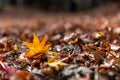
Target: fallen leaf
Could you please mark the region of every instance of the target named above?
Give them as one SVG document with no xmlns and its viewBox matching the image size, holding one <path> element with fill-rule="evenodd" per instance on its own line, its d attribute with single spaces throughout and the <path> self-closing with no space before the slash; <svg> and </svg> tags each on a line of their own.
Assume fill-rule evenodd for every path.
<svg viewBox="0 0 120 80">
<path fill-rule="evenodd" d="M 57 58 L 57 56 L 53 56 L 52 58 L 49 58 L 47 64 L 51 67 L 55 67 L 53 68 L 59 69 L 59 67 L 62 67 L 67 65 L 69 64 L 64 63 L 63 60 L 56 60 Z"/>
<path fill-rule="evenodd" d="M 25 57 L 30 58 L 38 58 L 44 54 L 45 54 L 50 51 L 48 51 L 48 50 L 51 45 L 49 44 L 45 45 L 46 43 L 46 35 L 43 37 L 41 41 L 39 41 L 39 38 L 35 35 L 37 34 L 33 33 L 34 39 L 33 38 L 33 43 L 27 42 L 23 42 L 23 44 L 25 44 L 29 49 L 29 51 L 25 53 Z"/>
<path fill-rule="evenodd" d="M 18 45 L 16 43 L 14 46 L 13 44 L 13 48 L 16 52 L 18 49 Z"/>
</svg>

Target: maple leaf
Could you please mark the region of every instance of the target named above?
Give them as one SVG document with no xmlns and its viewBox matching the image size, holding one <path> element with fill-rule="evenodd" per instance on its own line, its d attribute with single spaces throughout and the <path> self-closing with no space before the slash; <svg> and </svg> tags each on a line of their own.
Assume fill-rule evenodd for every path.
<svg viewBox="0 0 120 80">
<path fill-rule="evenodd" d="M 46 35 L 45 35 L 40 42 L 39 38 L 35 35 L 37 34 L 33 33 L 33 38 L 34 36 L 33 43 L 27 42 L 23 42 L 23 44 L 27 46 L 29 49 L 29 51 L 25 53 L 25 57 L 30 58 L 38 58 L 44 54 L 45 54 L 50 51 L 48 51 L 48 50 L 51 45 L 49 44 L 45 45 L 46 43 Z"/>
<path fill-rule="evenodd" d="M 56 60 L 57 58 L 57 56 L 53 56 L 52 58 L 49 58 L 47 64 L 51 67 L 53 67 L 57 69 L 58 71 L 59 67 L 60 67 L 68 65 L 69 64 L 67 64 L 63 62 L 64 60 L 65 59 L 60 60 Z"/>
</svg>

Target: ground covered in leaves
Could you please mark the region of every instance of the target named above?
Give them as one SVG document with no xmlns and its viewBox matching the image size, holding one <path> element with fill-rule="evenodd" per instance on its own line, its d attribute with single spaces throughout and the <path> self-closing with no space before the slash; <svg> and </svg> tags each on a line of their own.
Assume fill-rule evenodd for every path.
<svg viewBox="0 0 120 80">
<path fill-rule="evenodd" d="M 80 13 L 80 16 L 78 13 L 68 14 L 58 13 L 60 14 L 50 13 L 49 15 L 41 14 L 42 16 L 33 18 L 28 18 L 31 16 L 25 16 L 24 14 L 23 18 L 19 17 L 14 18 L 8 17 L 9 15 L 10 14 L 5 14 L 7 15 L 8 19 L 3 17 L 0 19 L 1 23 L 0 28 L 0 80 L 119 80 L 120 78 L 120 18 L 119 9 L 118 5 L 112 5 L 114 6 L 109 5 L 105 7 L 101 8 L 97 8 L 101 11 L 97 11 L 95 8 L 93 11 L 89 11 L 84 13 Z M 108 11 L 104 11 L 106 8 Z M 36 13 L 37 15 L 41 15 L 37 13 Z"/>
</svg>

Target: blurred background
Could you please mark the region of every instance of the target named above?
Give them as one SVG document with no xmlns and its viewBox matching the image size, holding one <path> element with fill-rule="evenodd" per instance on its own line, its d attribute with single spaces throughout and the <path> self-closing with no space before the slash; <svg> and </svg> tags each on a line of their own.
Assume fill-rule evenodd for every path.
<svg viewBox="0 0 120 80">
<path fill-rule="evenodd" d="M 120 2 L 120 0 L 0 0 L 0 6 L 1 10 L 5 8 L 6 7 L 14 6 L 15 7 L 22 8 L 20 7 L 25 8 L 35 8 L 43 10 L 56 11 L 69 11 L 71 12 L 76 11 L 89 9 L 97 6 L 106 2 L 111 2 L 109 1 L 116 2 Z"/>
<path fill-rule="evenodd" d="M 98 26 L 106 24 L 106 21 L 110 20 L 108 21 L 113 25 L 111 26 L 117 26 L 115 24 L 117 23 L 119 27 L 120 15 L 120 0 L 0 0 L 0 29 L 2 26 L 2 28 L 6 27 L 13 26 L 33 27 L 45 24 L 45 27 L 50 27 L 55 28 L 54 27 L 66 25 L 69 26 L 74 23 L 77 23 L 83 26 L 84 27 L 98 27 Z"/>
</svg>

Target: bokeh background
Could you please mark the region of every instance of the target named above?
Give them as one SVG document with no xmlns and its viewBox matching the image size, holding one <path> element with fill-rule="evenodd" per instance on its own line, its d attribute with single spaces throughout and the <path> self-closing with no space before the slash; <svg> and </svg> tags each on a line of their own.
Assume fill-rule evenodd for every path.
<svg viewBox="0 0 120 80">
<path fill-rule="evenodd" d="M 118 27 L 120 24 L 120 0 L 0 0 L 0 28 L 4 29 L 11 27 L 17 27 L 32 28 L 36 28 L 44 24 L 43 28 L 44 27 L 46 27 L 48 30 L 50 26 L 51 28 L 52 26 L 51 31 L 57 28 L 58 27 L 65 26 L 65 25 L 69 26 L 72 24 L 76 24 L 88 29 L 97 29 L 105 27 L 107 25 L 114 27 Z"/>
<path fill-rule="evenodd" d="M 10 6 L 18 7 L 22 7 L 26 8 L 26 7 L 30 8 L 32 7 L 36 8 L 35 7 L 40 9 L 43 10 L 47 10 L 52 11 L 50 10 L 63 11 L 71 11 L 69 12 L 83 10 L 88 9 L 92 7 L 94 7 L 100 5 L 101 3 L 105 3 L 106 1 L 108 2 L 112 1 L 117 2 L 119 2 L 120 0 L 0 0 L 0 7 L 1 9 L 7 6 L 7 7 Z"/>
</svg>

